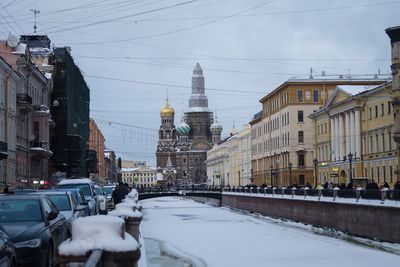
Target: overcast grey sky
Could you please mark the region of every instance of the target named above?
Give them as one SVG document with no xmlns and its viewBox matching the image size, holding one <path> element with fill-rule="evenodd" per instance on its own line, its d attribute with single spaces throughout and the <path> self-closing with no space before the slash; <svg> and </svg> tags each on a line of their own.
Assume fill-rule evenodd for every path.
<svg viewBox="0 0 400 267">
<path fill-rule="evenodd" d="M 154 164 L 158 129 L 160 124 L 159 111 L 164 104 L 168 88 L 170 101 L 176 112 L 175 121 L 178 125 L 182 112 L 187 109 L 190 92 L 192 70 L 197 61 L 203 68 L 210 108 L 217 111 L 219 121 L 224 127 L 223 135 L 228 135 L 234 122 L 237 129 L 241 129 L 261 107 L 258 100 L 290 77 L 308 77 L 311 67 L 316 75 L 323 70 L 328 74 L 374 74 L 380 69 L 382 73 L 390 73 L 390 52 L 389 41 L 384 31 L 388 27 L 400 25 L 400 1 L 370 0 L 280 0 L 271 1 L 251 0 L 31 0 L 0 0 L 0 37 L 4 40 L 10 31 L 14 35 L 33 33 L 33 13 L 30 9 L 38 9 L 37 24 L 39 34 L 48 34 L 54 46 L 71 46 L 74 59 L 81 69 L 91 90 L 91 116 L 96 120 L 106 139 L 106 145 L 124 159 L 146 160 Z"/>
</svg>

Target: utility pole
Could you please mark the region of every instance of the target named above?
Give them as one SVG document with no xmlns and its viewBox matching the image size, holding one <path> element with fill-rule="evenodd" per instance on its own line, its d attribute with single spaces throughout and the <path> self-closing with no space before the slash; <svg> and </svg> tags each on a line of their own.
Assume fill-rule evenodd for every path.
<svg viewBox="0 0 400 267">
<path fill-rule="evenodd" d="M 38 14 L 41 12 L 35 8 L 36 9 L 30 9 L 30 12 L 31 10 L 34 14 L 34 27 L 33 25 L 34 33 L 38 32 L 37 31 L 37 26 L 36 22 L 37 14 Z"/>
</svg>

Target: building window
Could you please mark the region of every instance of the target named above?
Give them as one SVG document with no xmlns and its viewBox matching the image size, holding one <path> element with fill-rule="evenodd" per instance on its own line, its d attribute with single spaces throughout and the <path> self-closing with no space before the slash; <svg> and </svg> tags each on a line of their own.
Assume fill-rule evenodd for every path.
<svg viewBox="0 0 400 267">
<path fill-rule="evenodd" d="M 375 105 L 375 118 L 379 117 L 378 116 L 378 107 L 379 106 Z"/>
<path fill-rule="evenodd" d="M 319 101 L 319 92 L 316 88 L 314 91 L 313 89 L 313 99 L 314 103 L 318 103 Z"/>
<path fill-rule="evenodd" d="M 388 102 L 388 114 L 392 113 L 391 112 L 391 102 Z"/>
<path fill-rule="evenodd" d="M 382 152 L 385 152 L 385 135 L 386 134 L 382 133 Z"/>
<path fill-rule="evenodd" d="M 373 108 L 369 107 L 369 120 L 373 119 L 372 118 L 372 109 Z"/>
<path fill-rule="evenodd" d="M 393 181 L 393 168 L 390 164 L 389 169 L 390 183 L 394 182 Z"/>
<path fill-rule="evenodd" d="M 383 177 L 383 181 L 386 182 L 386 168 L 384 165 L 382 168 L 383 173 L 382 171 Z"/>
<path fill-rule="evenodd" d="M 299 174 L 299 185 L 304 185 L 305 181 L 305 176 L 301 174 L 300 176 Z"/>
<path fill-rule="evenodd" d="M 371 134 L 369 140 L 370 138 L 370 151 L 369 151 L 371 155 L 373 152 L 373 138 Z"/>
<path fill-rule="evenodd" d="M 391 132 L 388 132 L 388 142 L 389 150 L 392 150 L 392 137 Z"/>
<path fill-rule="evenodd" d="M 298 110 L 298 121 L 299 123 L 303 123 L 304 121 L 304 114 L 302 110 Z"/>
<path fill-rule="evenodd" d="M 375 136 L 376 141 L 375 139 L 376 143 L 376 152 L 377 154 L 380 150 L 379 141 L 379 137 L 377 133 Z"/>
<path fill-rule="evenodd" d="M 380 176 L 379 167 L 376 167 L 377 175 L 377 181 L 379 185 L 380 180 Z"/>
<path fill-rule="evenodd" d="M 304 132 L 302 131 L 298 131 L 298 143 L 304 143 Z"/>
<path fill-rule="evenodd" d="M 381 116 L 384 116 L 384 103 L 382 103 L 381 106 Z"/>
<path fill-rule="evenodd" d="M 324 126 L 325 132 L 326 134 L 327 132 L 327 123 L 325 123 L 325 128 Z"/>
<path fill-rule="evenodd" d="M 297 90 L 297 102 L 303 102 L 304 100 L 304 94 L 303 90 Z"/>
<path fill-rule="evenodd" d="M 305 167 L 305 155 L 303 154 L 298 154 L 298 167 Z"/>
</svg>

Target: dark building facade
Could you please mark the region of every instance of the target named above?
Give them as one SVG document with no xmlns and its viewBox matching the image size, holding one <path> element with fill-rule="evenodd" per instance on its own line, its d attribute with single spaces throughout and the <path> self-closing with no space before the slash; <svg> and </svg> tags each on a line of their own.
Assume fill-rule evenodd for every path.
<svg viewBox="0 0 400 267">
<path fill-rule="evenodd" d="M 53 83 L 54 82 L 51 98 L 52 107 L 51 110 L 51 115 L 55 123 L 55 127 L 51 134 L 51 150 L 54 154 L 51 158 L 51 168 L 50 173 L 57 176 L 73 177 L 73 176 L 86 177 L 88 174 L 87 162 L 90 162 L 91 153 L 87 153 L 87 148 L 89 133 L 89 112 L 90 92 L 80 70 L 75 64 L 68 48 L 55 48 L 53 57 L 50 62 L 54 65 Z"/>
<path fill-rule="evenodd" d="M 192 93 L 189 100 L 189 111 L 185 113 L 179 126 L 175 128 L 174 121 L 175 110 L 169 104 L 167 98 L 167 104 L 160 110 L 161 124 L 159 131 L 159 138 L 156 155 L 158 169 L 164 173 L 163 183 L 167 186 L 183 186 L 195 184 L 205 184 L 207 180 L 206 164 L 207 152 L 212 146 L 212 135 L 210 128 L 213 122 L 213 114 L 208 107 L 208 100 L 205 94 L 205 85 L 203 71 L 198 62 L 193 70 L 192 83 Z"/>
</svg>

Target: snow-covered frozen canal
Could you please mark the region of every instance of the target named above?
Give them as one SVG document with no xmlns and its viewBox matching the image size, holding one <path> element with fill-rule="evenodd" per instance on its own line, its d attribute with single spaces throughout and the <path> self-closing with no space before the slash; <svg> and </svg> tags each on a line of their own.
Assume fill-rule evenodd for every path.
<svg viewBox="0 0 400 267">
<path fill-rule="evenodd" d="M 357 245 L 344 241 L 315 234 L 288 224 L 260 217 L 239 213 L 226 208 L 214 207 L 189 200 L 168 197 L 141 201 L 144 211 L 144 218 L 141 225 L 142 235 L 146 238 L 152 238 L 164 241 L 168 244 L 172 244 L 175 249 L 192 255 L 202 260 L 210 267 L 276 266 L 333 267 L 360 266 L 366 267 L 387 266 L 399 266 L 400 256 L 374 249 Z"/>
</svg>

